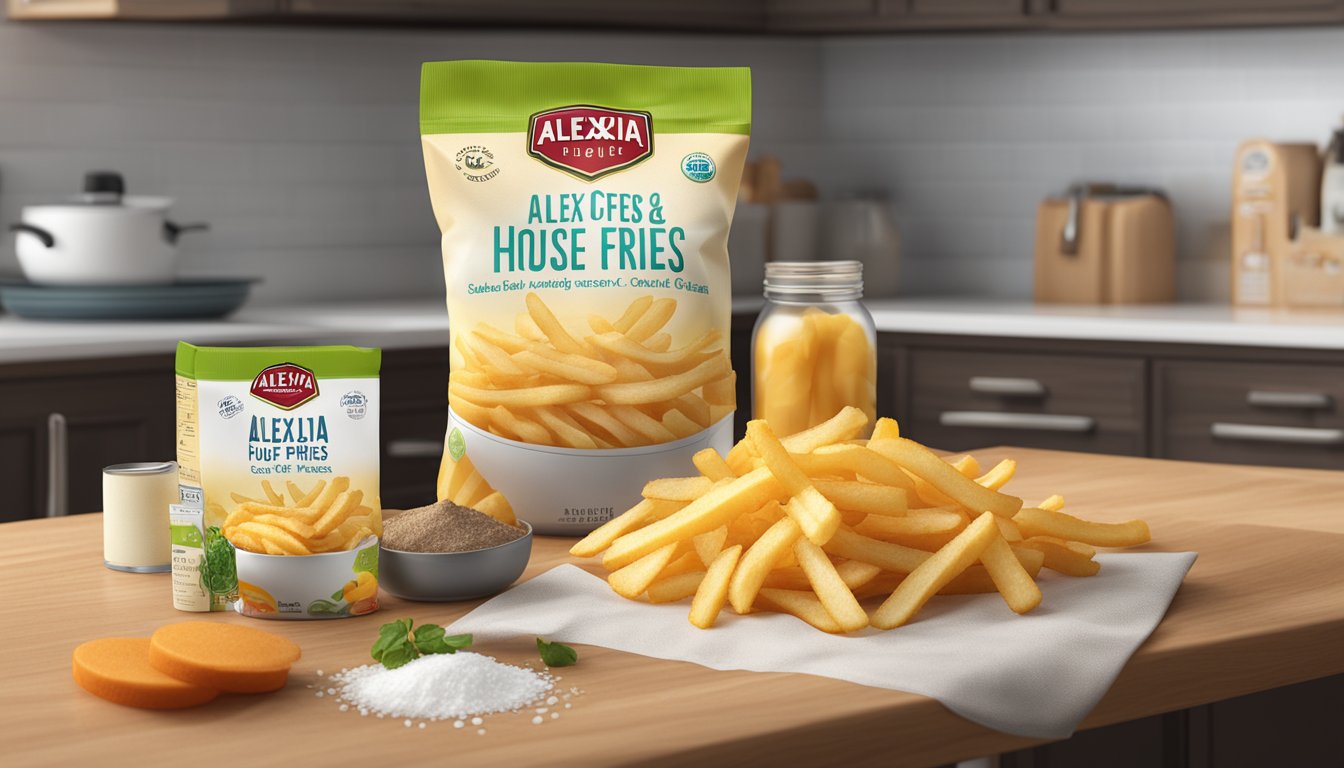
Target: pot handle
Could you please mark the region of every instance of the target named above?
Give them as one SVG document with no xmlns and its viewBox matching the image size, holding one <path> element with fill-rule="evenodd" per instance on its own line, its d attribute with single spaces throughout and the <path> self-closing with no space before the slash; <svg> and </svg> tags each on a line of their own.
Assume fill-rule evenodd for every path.
<svg viewBox="0 0 1344 768">
<path fill-rule="evenodd" d="M 16 223 L 9 226 L 10 231 L 17 233 L 28 233 L 38 238 L 46 248 L 52 248 L 55 244 L 55 237 L 47 230 L 28 223 Z"/>
<path fill-rule="evenodd" d="M 210 225 L 206 223 L 198 223 L 178 224 L 171 221 L 164 221 L 164 236 L 168 243 L 175 245 L 181 233 L 192 231 L 205 231 L 209 229 Z"/>
</svg>

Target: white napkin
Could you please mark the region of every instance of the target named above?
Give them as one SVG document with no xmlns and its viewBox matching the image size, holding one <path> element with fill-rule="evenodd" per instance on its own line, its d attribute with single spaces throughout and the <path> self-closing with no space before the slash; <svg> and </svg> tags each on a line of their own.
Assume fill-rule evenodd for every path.
<svg viewBox="0 0 1344 768">
<path fill-rule="evenodd" d="M 1039 582 L 1045 598 L 1035 612 L 1016 617 L 997 594 L 936 597 L 908 625 L 886 633 L 871 629 L 847 636 L 829 636 L 788 615 L 765 613 L 739 617 L 726 608 L 711 631 L 696 629 L 687 622 L 688 603 L 656 605 L 626 600 L 614 594 L 603 580 L 572 565 L 561 565 L 488 601 L 449 627 L 449 633 L 474 633 L 479 640 L 534 634 L 565 642 L 595 645 L 663 659 L 687 661 L 715 669 L 805 673 L 930 696 L 965 718 L 1003 732 L 1041 738 L 1066 738 L 1102 697 L 1134 651 L 1156 627 L 1196 557 L 1195 553 L 1099 554 L 1100 574 L 1089 578 L 1071 578 L 1044 571 Z"/>
</svg>

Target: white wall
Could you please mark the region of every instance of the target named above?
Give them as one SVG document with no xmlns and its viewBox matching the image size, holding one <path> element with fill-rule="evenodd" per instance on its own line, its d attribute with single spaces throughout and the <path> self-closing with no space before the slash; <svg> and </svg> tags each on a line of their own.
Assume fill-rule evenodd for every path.
<svg viewBox="0 0 1344 768">
<path fill-rule="evenodd" d="M 1227 230 L 1233 153 L 1238 141 L 1252 136 L 1324 142 L 1344 111 L 1344 28 L 1052 35 L 1036 34 L 828 39 L 823 46 L 827 186 L 833 191 L 888 188 L 903 238 L 902 283 L 912 293 L 979 293 L 1018 298 L 1030 297 L 1035 206 L 1045 194 L 1062 190 L 1073 180 L 1109 180 L 1160 185 L 1173 197 L 1178 223 L 1178 285 L 1182 298 L 1223 301 L 1228 297 Z"/>
<path fill-rule="evenodd" d="M 1159 184 L 1172 193 L 1178 217 L 1179 281 L 1185 299 L 1226 298 L 1226 227 L 1232 153 L 1239 139 L 1255 135 L 1323 141 L 1344 107 L 1344 28 L 1105 34 L 1011 34 L 825 39 L 611 33 L 370 30 L 115 24 L 0 24 L 0 224 L 15 221 L 22 204 L 46 201 L 75 190 L 84 169 L 121 168 L 134 190 L 177 196 L 179 219 L 209 219 L 215 230 L 186 242 L 185 270 L 192 274 L 265 275 L 259 299 L 271 303 L 295 299 L 441 295 L 436 228 L 430 214 L 416 135 L 417 66 L 423 60 L 468 57 L 750 65 L 756 86 L 753 152 L 781 154 L 787 175 L 813 177 L 832 193 L 888 189 L 903 238 L 902 284 L 906 293 L 973 293 L 1022 298 L 1030 296 L 1034 210 L 1038 199 L 1080 178 Z M 0 238 L 0 272 L 15 269 L 10 237 Z"/>
<path fill-rule="evenodd" d="M 814 108 L 820 98 L 820 42 L 800 39 L 770 40 L 720 36 L 430 31 L 0 22 L 0 225 L 18 220 L 20 207 L 76 192 L 84 170 L 110 167 L 124 172 L 131 190 L 177 197 L 176 218 L 212 222 L 212 232 L 184 239 L 184 273 L 195 275 L 264 275 L 258 302 L 355 297 L 439 296 L 443 293 L 437 230 L 428 205 L 417 128 L 418 70 L 424 60 L 479 57 L 542 60 L 606 60 L 657 64 L 748 65 L 754 67 L 756 146 L 789 156 L 805 156 L 822 130 Z M 11 236 L 0 237 L 0 272 L 17 270 Z"/>
</svg>

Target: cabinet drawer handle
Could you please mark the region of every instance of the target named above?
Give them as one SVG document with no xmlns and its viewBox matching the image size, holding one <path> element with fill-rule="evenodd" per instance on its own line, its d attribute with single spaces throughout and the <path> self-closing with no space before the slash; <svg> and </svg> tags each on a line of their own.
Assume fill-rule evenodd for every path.
<svg viewBox="0 0 1344 768">
<path fill-rule="evenodd" d="M 1331 408 L 1333 401 L 1329 394 L 1314 392 L 1287 392 L 1260 390 L 1250 390 L 1247 395 L 1247 403 L 1252 406 L 1275 408 L 1323 410 Z"/>
<path fill-rule="evenodd" d="M 389 441 L 384 448 L 387 456 L 397 458 L 440 458 L 444 447 L 441 441 L 407 439 Z"/>
<path fill-rule="evenodd" d="M 940 424 L 944 426 L 957 427 L 988 428 L 1077 433 L 1091 432 L 1095 427 L 1095 419 L 1089 416 L 978 411 L 947 411 L 940 414 Z"/>
<path fill-rule="evenodd" d="M 47 517 L 62 517 L 68 515 L 68 481 L 67 419 L 60 413 L 51 413 L 48 417 L 47 425 L 48 431 L 48 472 L 47 495 Z"/>
<path fill-rule="evenodd" d="M 970 378 L 969 386 L 972 392 L 991 395 L 1021 397 L 1042 397 L 1046 395 L 1046 389 L 1042 383 L 1036 379 L 1026 378 L 996 377 L 975 376 Z"/>
<path fill-rule="evenodd" d="M 1211 425 L 1210 432 L 1213 438 L 1258 442 L 1304 445 L 1344 445 L 1344 429 L 1290 427 L 1282 426 L 1216 422 Z"/>
</svg>

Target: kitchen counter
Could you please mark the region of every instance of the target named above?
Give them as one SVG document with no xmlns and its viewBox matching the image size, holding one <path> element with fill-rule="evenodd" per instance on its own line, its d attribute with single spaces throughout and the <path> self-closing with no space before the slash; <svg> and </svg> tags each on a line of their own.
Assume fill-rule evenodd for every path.
<svg viewBox="0 0 1344 768">
<path fill-rule="evenodd" d="M 108 635 L 146 635 L 162 623 L 192 619 L 248 623 L 236 615 L 181 614 L 171 608 L 169 576 L 115 573 L 101 566 L 99 515 L 0 524 L 0 583 L 6 584 L 6 613 L 16 628 L 0 661 L 0 716 L 13 734 L 6 756 L 17 764 L 71 764 L 121 753 L 149 765 L 187 759 L 198 764 L 411 763 L 436 755 L 481 765 L 738 765 L 777 764 L 934 765 L 1024 747 L 1034 742 L 972 725 L 926 697 L 802 675 L 722 671 L 584 646 L 577 666 L 560 670 L 563 686 L 584 690 L 560 719 L 535 727 L 525 715 L 490 716 L 485 737 L 438 722 L 423 730 L 338 710 L 335 700 L 317 697 L 323 672 L 363 664 L 380 623 L 405 616 L 420 622 L 450 623 L 476 604 L 413 604 L 389 598 L 373 616 L 325 622 L 272 622 L 259 625 L 295 639 L 304 649 L 286 688 L 273 696 L 227 697 L 194 710 L 154 712 L 123 708 L 97 699 L 76 688 L 69 671 L 71 649 L 83 640 Z M 1153 531 L 1152 550 L 1196 550 L 1200 555 L 1161 624 L 1129 662 L 1082 728 L 1094 728 L 1344 672 L 1344 601 L 1339 599 L 1340 574 L 1344 572 L 1344 472 L 1219 466 L 1012 448 L 978 452 L 987 467 L 1007 455 L 1021 462 L 1012 490 L 1030 499 L 1061 491 L 1078 512 L 1099 521 L 1146 517 Z M 538 537 L 525 579 L 566 561 L 570 540 Z M 480 649 L 514 664 L 535 658 L 529 637 Z"/>
<path fill-rule="evenodd" d="M 960 298 L 877 299 L 866 301 L 878 329 L 885 332 L 1055 339 L 1094 340 L 1344 350 L 1344 313 L 1246 309 L 1220 305 L 1174 305 L 1115 307 L 1053 306 Z M 178 339 L 201 344 L 357 344 L 391 349 L 446 345 L 448 321 L 441 301 L 423 299 L 393 303 L 349 303 L 245 308 L 231 318 L 217 321 L 107 322 L 38 322 L 0 314 L 0 364 L 116 356 L 171 354 Z M 740 297 L 734 300 L 734 313 L 748 315 L 760 310 L 760 298 Z"/>
</svg>

